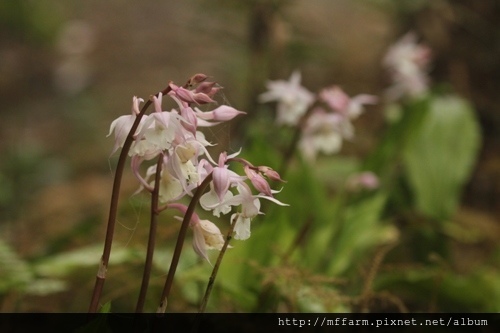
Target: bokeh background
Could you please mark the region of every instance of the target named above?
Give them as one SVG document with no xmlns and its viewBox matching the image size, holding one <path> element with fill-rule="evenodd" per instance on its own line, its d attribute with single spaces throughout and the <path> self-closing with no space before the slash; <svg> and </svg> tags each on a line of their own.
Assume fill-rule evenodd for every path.
<svg viewBox="0 0 500 333">
<path fill-rule="evenodd" d="M 0 1 L 0 269 L 0 312 L 86 312 L 102 247 L 116 156 L 110 156 L 113 139 L 106 137 L 112 119 L 129 112 L 133 95 L 145 98 L 164 88 L 170 80 L 182 85 L 193 73 L 206 73 L 223 86 L 224 100 L 249 115 L 228 125 L 211 129 L 207 134 L 233 151 L 255 140 L 256 127 L 273 121 L 272 110 L 256 102 L 268 79 L 287 79 L 295 68 L 301 70 L 303 83 L 311 92 L 338 83 L 351 95 L 362 93 L 381 95 L 389 81 L 380 61 L 389 46 L 408 31 L 413 31 L 434 51 L 431 79 L 441 90 L 452 91 L 468 100 L 480 125 L 482 141 L 474 167 L 460 195 L 461 203 L 451 220 L 459 222 L 444 238 L 453 243 L 448 257 L 439 256 L 430 245 L 422 257 L 382 261 L 395 247 L 375 247 L 355 263 L 352 273 L 334 278 L 299 263 L 266 264 L 238 259 L 237 264 L 252 270 L 259 278 L 238 291 L 236 284 L 218 287 L 210 311 L 347 311 L 363 309 L 371 311 L 500 311 L 499 265 L 500 213 L 500 6 L 497 1 L 449 0 L 358 0 L 140 1 L 74 1 Z M 147 196 L 132 196 L 138 184 L 127 171 L 122 189 L 122 207 L 116 238 L 121 246 L 113 255 L 103 302 L 111 300 L 114 311 L 132 311 L 140 283 L 142 257 L 148 226 Z M 383 104 L 372 108 L 356 122 L 356 139 L 344 145 L 341 156 L 363 159 L 375 149 L 384 127 Z M 211 270 L 186 249 L 187 262 L 180 275 L 188 282 L 179 284 L 171 311 L 193 311 Z M 282 277 L 313 290 L 336 290 L 331 294 L 320 293 L 331 302 L 321 307 L 299 302 L 300 297 L 279 286 L 269 286 L 269 281 Z M 168 266 L 168 250 L 156 254 L 157 267 L 153 275 L 148 311 L 154 311 Z M 169 248 L 176 236 L 176 225 L 166 222 L 160 227 L 159 246 Z M 395 269 L 395 263 L 411 272 L 398 280 L 383 280 L 383 274 Z M 373 274 L 382 278 L 373 284 L 373 292 L 383 295 L 377 299 L 356 299 L 372 286 Z M 272 244 L 257 247 L 256 251 L 273 252 Z M 413 245 L 401 237 L 396 248 Z M 408 225 L 395 223 L 403 236 Z M 334 185 L 327 193 L 335 197 Z M 449 295 L 464 294 L 459 300 Z M 378 259 L 377 270 L 370 270 Z M 426 267 L 425 275 L 417 268 Z"/>
</svg>

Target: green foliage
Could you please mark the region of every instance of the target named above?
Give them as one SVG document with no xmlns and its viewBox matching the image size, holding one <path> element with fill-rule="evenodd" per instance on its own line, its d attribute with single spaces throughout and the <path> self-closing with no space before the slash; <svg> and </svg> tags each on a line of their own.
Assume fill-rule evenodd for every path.
<svg viewBox="0 0 500 333">
<path fill-rule="evenodd" d="M 365 258 L 370 249 L 382 244 L 395 241 L 397 238 L 397 232 L 393 226 L 382 223 L 380 219 L 386 199 L 386 194 L 380 193 L 369 197 L 359 202 L 353 203 L 346 208 L 342 225 L 329 247 L 328 251 L 331 251 L 331 259 L 329 263 L 327 272 L 335 276 L 340 275 L 348 269 L 353 269 L 352 263 L 361 262 Z"/>
<path fill-rule="evenodd" d="M 42 296 L 63 291 L 68 287 L 65 282 L 61 280 L 52 278 L 43 278 L 38 275 L 32 263 L 29 262 L 20 257 L 5 241 L 0 238 L 0 294 L 5 294 L 12 291 L 16 291 L 32 295 Z"/>
<path fill-rule="evenodd" d="M 111 302 L 109 302 L 105 303 L 99 310 L 99 313 L 110 313 L 111 311 Z"/>
<path fill-rule="evenodd" d="M 46 172 L 47 161 L 43 157 L 44 153 L 44 148 L 34 142 L 28 145 L 14 144 L 4 151 L 2 160 L 0 164 L 0 218 L 8 220 L 16 216 L 30 200 L 46 179 L 43 176 L 48 176 Z M 25 191 L 28 187 L 29 191 Z"/>
<path fill-rule="evenodd" d="M 33 280 L 33 273 L 30 269 L 29 265 L 17 255 L 13 249 L 3 240 L 0 237 L 0 267 L 3 267 L 0 271 L 0 292 L 4 292 L 12 288 L 20 288 L 26 286 L 29 282 Z"/>
<path fill-rule="evenodd" d="M 371 170 L 381 176 L 385 182 L 389 182 L 389 186 L 393 185 L 396 178 L 394 177 L 397 171 L 403 150 L 411 139 L 423 124 L 424 119 L 428 111 L 429 103 L 429 99 L 419 99 L 406 104 L 397 110 L 397 116 L 391 117 L 389 125 L 382 134 L 382 139 L 373 152 L 363 163 L 363 170 Z M 393 109 L 395 105 L 389 105 L 388 108 Z"/>
<path fill-rule="evenodd" d="M 408 301 L 418 304 L 420 308 L 434 307 L 446 312 L 498 312 L 500 295 L 499 271 L 495 269 L 484 267 L 469 273 L 458 273 L 445 267 L 433 265 L 418 267 L 408 267 L 395 270 L 378 276 L 375 289 L 382 290 L 388 290 Z"/>
<path fill-rule="evenodd" d="M 474 163 L 480 143 L 479 130 L 471 109 L 462 99 L 448 96 L 409 101 L 400 108 L 399 118 L 393 118 L 373 154 L 363 161 L 353 157 L 320 157 L 314 165 L 295 156 L 286 167 L 284 190 L 274 196 L 290 206 L 281 208 L 262 200 L 262 210 L 265 214 L 252 220 L 252 236 L 246 241 L 233 240 L 220 267 L 207 311 L 294 311 L 303 312 L 356 311 L 357 306 L 381 295 L 388 295 L 404 304 L 423 311 L 432 306 L 442 311 L 498 311 L 500 291 L 498 268 L 484 265 L 469 273 L 458 273 L 452 266 L 427 260 L 432 256 L 441 258 L 442 262 L 450 261 L 448 246 L 451 240 L 473 244 L 482 240 L 473 230 L 464 234 L 464 229 L 453 221 L 463 187 Z M 32 263 L 22 260 L 4 243 L 0 243 L 0 262 L 3 267 L 0 291 L 7 292 L 14 289 L 40 294 L 62 290 L 61 278 L 69 276 L 82 267 L 95 266 L 102 250 L 101 244 L 46 257 Z M 195 256 L 188 239 L 176 275 L 176 299 L 195 308 L 203 295 L 212 267 Z M 260 165 L 279 166 L 292 136 L 290 129 L 278 132 L 256 119 L 250 130 L 252 137 L 244 157 Z M 377 190 L 353 192 L 346 187 L 346 180 L 351 174 L 367 170 L 375 171 L 381 179 L 381 187 Z M 141 266 L 145 251 L 115 243 L 111 258 L 111 265 L 128 264 Z M 158 247 L 153 262 L 155 271 L 162 277 L 168 271 L 172 247 Z M 102 318 L 82 327 L 82 331 L 109 331 L 109 324 Z M 385 257 L 380 250 L 395 246 L 397 250 Z M 403 268 L 383 270 L 383 262 Z M 112 311 L 108 302 L 100 311 L 107 313 Z M 215 250 L 210 255 L 213 264 L 217 254 Z"/>
<path fill-rule="evenodd" d="M 402 115 L 389 126 L 376 150 L 364 163 L 364 169 L 372 170 L 380 175 L 392 193 L 396 192 L 389 200 L 396 205 L 415 208 L 428 216 L 440 219 L 449 218 L 455 211 L 459 203 L 461 191 L 471 172 L 480 146 L 480 131 L 472 110 L 466 101 L 454 96 L 423 99 L 406 103 L 400 111 Z"/>
<path fill-rule="evenodd" d="M 415 195 L 416 207 L 422 212 L 438 219 L 445 219 L 450 217 L 455 211 L 458 205 L 462 188 L 468 178 L 474 164 L 480 144 L 480 134 L 478 125 L 471 108 L 466 101 L 454 96 L 434 98 L 424 119 L 424 125 L 416 129 L 404 150 L 403 157 L 412 191 Z"/>
<path fill-rule="evenodd" d="M 319 156 L 315 162 L 304 161 L 297 150 L 289 161 L 285 155 L 294 136 L 294 128 L 276 126 L 273 118 L 275 103 L 246 109 L 245 132 L 234 135 L 243 142 L 231 142 L 231 151 L 244 147 L 242 156 L 257 165 L 268 165 L 281 173 L 287 184 L 273 183 L 272 188 L 284 188 L 275 198 L 290 205 L 280 208 L 262 199 L 262 214 L 252 221 L 252 237 L 245 241 L 233 240 L 222 263 L 208 306 L 208 312 L 252 311 L 341 312 L 358 311 L 364 302 L 368 311 L 396 310 L 371 301 L 382 295 L 389 295 L 409 311 L 500 312 L 500 277 L 498 236 L 491 227 L 481 231 L 481 222 L 473 216 L 466 226 L 459 223 L 461 194 L 474 166 L 481 143 L 479 127 L 472 107 L 460 97 L 430 95 L 417 100 L 409 98 L 398 104 L 387 106 L 390 117 L 374 150 L 368 157 L 353 155 Z M 197 1 L 212 15 L 226 6 L 227 15 L 250 18 L 245 23 L 254 34 L 249 47 L 256 54 L 247 54 L 245 48 L 237 47 L 237 56 L 222 66 L 242 86 L 251 85 L 242 95 L 257 94 L 268 74 L 278 75 L 294 64 L 305 73 L 315 73 L 320 80 L 339 80 L 347 76 L 348 68 L 333 69 L 330 65 L 336 51 L 348 46 L 346 53 L 363 40 L 358 36 L 328 38 L 334 47 L 321 46 L 314 28 L 296 26 L 295 17 L 311 18 L 312 11 L 300 13 L 290 10 L 293 0 L 267 0 L 235 1 L 219 0 L 214 7 L 213 2 Z M 30 239 L 22 234 L 15 247 L 0 237 L 0 304 L 14 304 L 17 297 L 45 296 L 65 291 L 61 298 L 74 298 L 81 310 L 86 310 L 86 290 L 92 282 L 102 251 L 102 238 L 98 237 L 95 244 L 71 250 L 67 249 L 96 234 L 96 228 L 102 227 L 101 206 L 92 204 L 79 224 L 62 236 L 51 235 L 51 244 L 45 245 L 35 259 L 23 257 L 14 249 Z M 45 133 L 67 123 L 60 117 L 50 117 L 51 121 L 35 131 L 30 122 L 23 136 L 37 140 L 10 145 L 7 139 L 0 166 L 0 222 L 23 230 L 27 226 L 37 232 L 37 226 L 28 225 L 23 216 L 43 186 L 66 178 L 65 166 L 47 157 L 48 149 L 61 149 L 43 145 Z M 118 221 L 130 243 L 114 243 L 104 298 L 113 299 L 101 307 L 99 312 L 129 311 L 137 294 L 144 262 L 149 198 L 124 194 Z M 52 1 L 0 1 L 0 28 L 7 43 L 7 54 L 28 51 L 53 43 L 63 19 L 61 9 L 82 9 L 79 5 L 67 7 Z M 169 308 L 175 311 L 195 311 L 205 289 L 212 267 L 192 251 L 189 231 L 177 271 Z M 94 116 L 104 110 L 84 99 L 76 101 L 71 98 L 64 103 L 65 117 L 75 124 L 61 133 L 71 135 L 72 154 L 78 157 L 73 169 L 77 177 L 89 167 L 84 158 L 98 155 L 95 144 L 79 147 L 79 142 L 92 140 L 96 125 Z M 454 14 L 444 1 L 414 0 L 368 0 L 383 7 L 384 13 L 370 14 L 377 27 L 384 27 L 382 16 L 392 16 L 405 27 L 422 18 L 413 15 L 429 8 L 433 14 Z M 178 223 L 167 225 L 160 223 L 151 281 L 145 311 L 154 311 L 172 256 Z M 380 178 L 381 188 L 354 192 L 346 188 L 346 180 L 355 173 L 369 170 Z M 76 332 L 113 332 L 108 316 L 101 315 Z M 351 87 L 370 85 L 362 79 L 369 78 L 378 70 L 373 68 L 368 71 L 358 70 L 358 82 L 350 82 Z M 358 54 L 340 64 L 370 64 L 368 54 Z M 194 19 L 195 35 L 202 38 L 207 21 Z M 224 235 L 229 222 L 227 218 L 217 219 L 207 213 L 206 218 L 215 221 Z M 36 88 L 27 100 L 44 105 L 47 101 Z M 53 116 L 59 107 L 48 104 L 35 110 L 40 120 L 46 107 Z M 35 77 L 46 78 L 53 72 L 35 65 Z M 235 27 L 231 40 L 222 43 L 240 43 L 241 27 Z M 211 133 L 226 138 L 226 129 L 211 128 Z M 219 252 L 212 251 L 208 253 L 213 265 Z M 24 77 L 21 66 L 13 66 L 15 72 Z M 93 90 L 102 91 L 103 85 L 96 81 Z M 240 65 L 251 62 L 250 74 Z M 109 175 L 106 163 L 101 163 L 99 168 Z M 240 89 L 226 83 L 226 91 Z M 17 107 L 17 93 L 10 100 Z M 342 9 L 352 13 L 346 1 Z M 129 229 L 126 221 L 137 220 Z M 315 25 L 327 28 L 326 21 Z M 445 21 L 444 26 L 457 23 Z M 467 8 L 457 10 L 466 14 Z"/>
<path fill-rule="evenodd" d="M 36 263 L 34 267 L 35 271 L 42 276 L 54 276 L 61 277 L 66 276 L 83 267 L 96 265 L 96 258 L 100 258 L 102 254 L 102 245 L 97 244 L 65 252 L 45 258 Z M 136 259 L 143 257 L 143 252 L 129 247 L 125 247 L 115 243 L 113 246 L 113 254 L 110 260 L 110 264 L 118 264 L 126 262 L 130 262 Z"/>
<path fill-rule="evenodd" d="M 449 267 L 435 267 L 428 262 L 426 256 L 436 253 L 447 255 L 447 241 L 443 230 L 459 230 L 448 220 L 457 209 L 462 188 L 470 172 L 477 154 L 480 139 L 477 123 L 469 106 L 457 97 L 430 97 L 406 102 L 399 110 L 399 118 L 393 118 L 375 151 L 364 161 L 343 157 L 320 158 L 313 166 L 299 159 L 287 167 L 285 190 L 275 196 L 291 206 L 283 208 L 265 206 L 266 215 L 252 222 L 252 237 L 244 242 L 233 242 L 234 248 L 230 249 L 221 268 L 216 286 L 226 294 L 226 299 L 237 299 L 233 307 L 247 311 L 275 311 L 285 303 L 291 305 L 290 311 L 314 312 L 335 311 L 351 311 L 365 288 L 373 282 L 374 290 L 394 293 L 405 302 L 419 300 L 418 307 L 424 310 L 430 300 L 420 296 L 436 293 L 440 309 L 465 311 L 471 306 L 490 311 L 496 308 L 496 303 L 481 301 L 482 293 L 497 293 L 498 286 L 489 279 L 479 279 L 478 274 L 466 274 L 455 280 L 456 271 Z M 264 126 L 253 127 L 253 139 L 246 158 L 268 165 L 278 165 L 290 136 L 288 129 L 277 133 Z M 406 242 L 398 246 L 406 247 L 404 261 L 418 260 L 422 268 L 377 274 L 378 264 L 373 267 L 377 249 L 395 245 L 399 242 Z M 372 170 L 381 177 L 381 189 L 372 192 L 350 193 L 344 188 L 348 175 L 365 170 Z M 323 280 L 333 277 L 350 281 L 340 287 L 335 284 L 323 285 L 313 281 L 309 272 L 320 273 Z M 395 224 L 395 220 L 413 224 L 412 228 L 401 229 Z M 372 275 L 359 276 L 359 270 L 364 267 L 373 269 Z M 214 310 L 224 298 L 219 295 L 212 299 Z M 498 276 L 496 270 L 489 269 L 489 276 Z M 472 288 L 475 283 L 481 283 L 483 289 Z M 397 255 L 392 259 L 398 262 L 402 258 Z M 467 291 L 457 295 L 462 287 Z M 436 288 L 438 279 L 442 283 Z"/>
<path fill-rule="evenodd" d="M 467 102 L 455 96 L 432 96 L 418 101 L 409 101 L 399 110 L 401 117 L 393 120 L 375 152 L 365 163 L 365 167 L 375 171 L 383 177 L 385 189 L 389 195 L 386 215 L 399 220 L 402 227 L 401 244 L 393 257 L 396 267 L 400 264 L 402 268 L 379 274 L 375 280 L 376 290 L 385 290 L 401 297 L 403 303 L 407 302 L 420 309 L 437 308 L 443 311 L 496 311 L 498 304 L 484 295 L 498 295 L 498 284 L 485 276 L 498 276 L 498 269 L 484 265 L 471 273 L 457 273 L 453 266 L 449 237 L 453 236 L 461 244 L 478 242 L 478 236 L 474 229 L 466 231 L 468 237 L 464 237 L 463 229 L 453 219 L 459 205 L 462 190 L 472 170 L 480 145 L 480 131 L 472 109 Z M 441 266 L 429 259 L 434 257 L 441 258 Z M 412 260 L 416 261 L 412 267 Z"/>
</svg>

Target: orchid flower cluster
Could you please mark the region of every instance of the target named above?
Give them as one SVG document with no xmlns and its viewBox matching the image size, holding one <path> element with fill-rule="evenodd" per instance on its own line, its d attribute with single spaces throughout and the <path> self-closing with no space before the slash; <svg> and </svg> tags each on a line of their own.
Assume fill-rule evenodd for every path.
<svg viewBox="0 0 500 333">
<path fill-rule="evenodd" d="M 298 146 L 302 153 L 307 159 L 312 161 L 316 159 L 318 153 L 335 154 L 341 149 L 344 140 L 351 140 L 354 136 L 354 127 L 352 122 L 363 113 L 364 105 L 377 104 L 378 98 L 372 95 L 362 94 L 352 97 L 346 94 L 343 89 L 336 85 L 322 89 L 316 96 L 301 85 L 301 74 L 296 70 L 288 81 L 284 80 L 268 81 L 267 90 L 259 96 L 260 103 L 277 102 L 277 112 L 276 121 L 277 125 L 299 126 L 301 130 L 301 136 Z M 423 44 L 418 44 L 416 34 L 409 32 L 393 45 L 389 49 L 382 61 L 383 66 L 390 72 L 392 84 L 386 91 L 386 95 L 389 101 L 394 101 L 404 97 L 417 98 L 426 94 L 429 88 L 429 79 L 428 72 L 432 53 L 430 48 Z"/>
<path fill-rule="evenodd" d="M 430 48 L 423 44 L 418 44 L 416 33 L 409 32 L 390 47 L 383 60 L 383 64 L 390 74 L 393 84 L 386 92 L 388 100 L 396 100 L 407 96 L 413 98 L 425 95 L 428 91 L 429 83 L 428 71 L 432 53 Z"/>
<path fill-rule="evenodd" d="M 363 106 L 367 104 L 373 104 L 377 103 L 377 96 L 362 94 L 352 97 L 348 96 L 340 87 L 335 85 L 321 90 L 317 96 L 312 93 L 300 84 L 301 74 L 297 71 L 291 75 L 289 81 L 281 80 L 267 82 L 268 91 L 261 94 L 259 98 L 260 102 L 277 102 L 277 113 L 276 122 L 281 125 L 300 126 L 301 130 L 301 136 L 298 146 L 304 156 L 309 160 L 315 160 L 318 153 L 331 154 L 337 153 L 341 149 L 343 141 L 352 139 L 354 135 L 354 128 L 351 122 L 363 114 Z"/>
<path fill-rule="evenodd" d="M 155 183 L 156 165 L 148 167 L 145 176 L 141 174 L 141 164 L 156 158 L 162 159 L 158 198 L 163 206 L 159 209 L 173 208 L 186 215 L 187 207 L 178 202 L 185 197 L 193 197 L 193 193 L 210 174 L 209 191 L 201 196 L 200 201 L 202 208 L 213 213 L 216 217 L 230 213 L 235 206 L 240 208 L 231 215 L 231 221 L 234 225 L 235 238 L 243 240 L 250 237 L 250 221 L 260 214 L 260 199 L 268 200 L 282 206 L 286 205 L 273 197 L 277 191 L 271 189 L 268 180 L 282 181 L 278 173 L 268 166 L 255 166 L 248 161 L 237 157 L 239 152 L 229 155 L 225 152 L 221 153 L 216 162 L 206 148 L 212 145 L 198 128 L 214 126 L 232 119 L 237 116 L 245 113 L 227 105 L 221 105 L 210 111 L 203 111 L 198 107 L 205 104 L 214 104 L 213 96 L 222 88 L 214 82 L 206 81 L 207 75 L 199 74 L 192 77 L 188 86 L 182 88 L 170 82 L 167 96 L 160 94 L 150 97 L 155 110 L 150 114 L 141 118 L 139 125 L 133 136 L 134 140 L 130 148 L 131 169 L 141 185 L 138 191 L 144 190 L 153 193 Z M 189 224 L 194 233 L 193 246 L 196 253 L 208 261 L 207 249 L 221 249 L 224 243 L 220 229 L 211 221 L 202 219 L 194 212 Z M 114 133 L 115 141 L 113 152 L 122 147 L 139 113 L 140 98 L 133 97 L 131 114 L 119 117 L 112 122 L 108 136 Z M 172 99 L 178 107 L 167 111 L 163 110 L 162 103 L 164 96 Z M 229 169 L 229 162 L 242 163 L 245 175 L 240 175 Z M 247 181 L 248 179 L 258 194 L 254 194 Z"/>
</svg>

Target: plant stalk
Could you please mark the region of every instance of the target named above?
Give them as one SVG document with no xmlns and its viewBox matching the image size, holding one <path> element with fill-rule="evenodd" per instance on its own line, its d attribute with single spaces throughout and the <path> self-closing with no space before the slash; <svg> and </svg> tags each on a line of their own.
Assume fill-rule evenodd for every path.
<svg viewBox="0 0 500 333">
<path fill-rule="evenodd" d="M 151 100 L 148 100 L 144 105 L 137 116 L 125 141 L 119 156 L 113 184 L 110 207 L 104 247 L 103 252 L 96 277 L 93 293 L 89 308 L 89 313 L 96 313 L 98 307 L 101 294 L 104 286 L 111 250 L 115 227 L 118 208 L 118 203 L 122 177 L 128 153 L 134 140 L 134 135 L 140 123 L 140 121 L 151 104 Z M 163 95 L 167 94 L 171 89 L 169 85 L 162 92 Z"/>
<path fill-rule="evenodd" d="M 190 222 L 196 206 L 200 198 L 209 184 L 212 179 L 212 173 L 209 173 L 203 181 L 198 187 L 191 200 L 185 215 L 184 216 L 179 232 L 171 263 L 162 294 L 160 304 L 157 310 L 157 313 L 164 313 L 166 310 L 168 298 L 171 288 L 182 250 L 188 227 Z"/>
<path fill-rule="evenodd" d="M 152 193 L 151 202 L 150 228 L 148 241 L 146 258 L 141 286 L 135 313 L 142 313 L 143 311 L 144 305 L 149 284 L 152 266 L 152 263 L 155 247 L 156 232 L 158 223 L 158 217 L 159 213 L 158 209 L 159 195 L 159 189 L 160 185 L 163 160 L 163 154 L 160 154 L 158 158 L 156 169 L 154 189 Z"/>
<path fill-rule="evenodd" d="M 226 239 L 220 252 L 215 265 L 213 269 L 203 298 L 199 309 L 199 313 L 204 313 L 215 281 L 218 271 L 227 248 L 228 248 L 230 240 L 232 239 L 232 234 L 236 223 L 235 219 L 230 225 L 229 230 L 228 228 Z"/>
</svg>

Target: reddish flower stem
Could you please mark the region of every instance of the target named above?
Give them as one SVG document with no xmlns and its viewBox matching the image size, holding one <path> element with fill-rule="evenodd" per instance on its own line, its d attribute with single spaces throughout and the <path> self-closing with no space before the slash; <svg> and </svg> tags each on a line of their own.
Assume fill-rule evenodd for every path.
<svg viewBox="0 0 500 333">
<path fill-rule="evenodd" d="M 206 188 L 209 184 L 212 179 L 212 173 L 210 173 L 203 181 L 198 187 L 191 200 L 181 225 L 169 270 L 164 287 L 161 297 L 160 304 L 157 310 L 157 313 L 163 313 L 166 311 L 167 303 L 169 295 L 182 250 L 188 227 L 194 212 L 195 208 Z"/>
<path fill-rule="evenodd" d="M 232 234 L 236 223 L 236 219 L 231 222 L 229 229 L 228 228 L 226 239 L 220 252 L 215 265 L 213 269 L 203 298 L 199 309 L 199 313 L 204 313 L 215 281 L 218 271 L 225 253 L 227 249 L 232 238 Z"/>
<path fill-rule="evenodd" d="M 151 100 L 148 100 L 144 105 L 137 116 L 125 141 L 119 157 L 114 179 L 107 227 L 103 252 L 100 263 L 89 308 L 89 313 L 96 313 L 98 307 L 101 294 L 103 289 L 110 257 L 112 244 L 116 222 L 118 207 L 118 201 L 123 173 L 128 153 L 134 140 L 134 135 L 144 114 L 151 104 Z M 168 93 L 171 89 L 168 85 L 161 93 L 164 95 Z"/>
<path fill-rule="evenodd" d="M 158 212 L 159 190 L 161 178 L 161 173 L 163 161 L 163 154 L 160 154 L 158 158 L 156 170 L 154 187 L 152 192 L 151 203 L 150 228 L 147 249 L 146 259 L 144 269 L 142 282 L 137 304 L 136 307 L 136 313 L 142 313 L 143 311 L 144 305 L 149 284 L 152 266 L 152 262 L 154 253 L 156 233 L 157 228 L 159 211 Z"/>
</svg>

